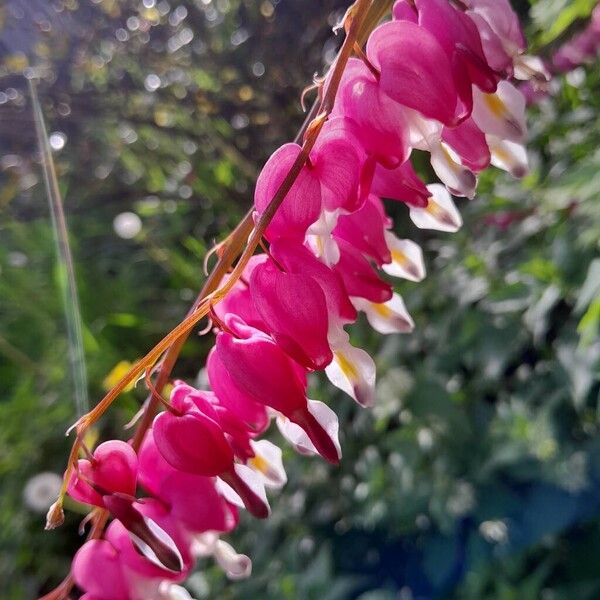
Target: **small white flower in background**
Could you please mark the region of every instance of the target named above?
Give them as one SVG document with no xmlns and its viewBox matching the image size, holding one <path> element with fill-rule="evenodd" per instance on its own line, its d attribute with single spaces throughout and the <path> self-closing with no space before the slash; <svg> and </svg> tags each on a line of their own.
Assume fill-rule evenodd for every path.
<svg viewBox="0 0 600 600">
<path fill-rule="evenodd" d="M 49 139 L 49 143 L 53 151 L 59 151 L 63 149 L 65 145 L 67 140 L 67 136 L 62 132 L 58 131 L 50 134 Z"/>
<path fill-rule="evenodd" d="M 26 506 L 36 512 L 45 513 L 56 498 L 60 490 L 62 482 L 62 478 L 54 472 L 42 472 L 29 479 L 26 484 L 23 491 L 23 498 Z"/>
<path fill-rule="evenodd" d="M 124 239 L 132 239 L 142 230 L 142 222 L 139 216 L 132 212 L 123 212 L 116 216 L 113 222 L 113 228 L 118 236 Z"/>
<path fill-rule="evenodd" d="M 491 520 L 482 522 L 479 527 L 479 531 L 486 541 L 493 543 L 506 543 L 508 540 L 508 528 L 505 522 L 500 520 Z"/>
</svg>

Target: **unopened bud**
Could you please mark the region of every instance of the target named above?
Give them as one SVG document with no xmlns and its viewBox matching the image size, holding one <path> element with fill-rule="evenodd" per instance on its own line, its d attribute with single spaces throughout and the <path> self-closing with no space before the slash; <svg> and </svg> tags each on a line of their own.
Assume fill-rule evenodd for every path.
<svg viewBox="0 0 600 600">
<path fill-rule="evenodd" d="M 64 523 L 64 513 L 62 505 L 62 501 L 60 499 L 53 503 L 47 513 L 45 529 L 50 530 L 54 529 L 60 526 Z"/>
</svg>

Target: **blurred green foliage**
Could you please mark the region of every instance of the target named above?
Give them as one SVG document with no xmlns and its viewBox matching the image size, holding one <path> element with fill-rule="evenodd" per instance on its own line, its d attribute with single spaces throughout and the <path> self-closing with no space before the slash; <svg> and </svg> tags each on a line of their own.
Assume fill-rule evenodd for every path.
<svg viewBox="0 0 600 600">
<path fill-rule="evenodd" d="M 599 598 L 600 459 L 599 427 L 600 229 L 600 65 L 596 61 L 554 81 L 549 96 L 530 109 L 532 173 L 520 183 L 492 169 L 482 177 L 476 201 L 459 203 L 466 225 L 457 235 L 420 232 L 410 225 L 403 206 L 389 205 L 399 234 L 410 236 L 425 247 L 429 275 L 422 284 L 397 284 L 418 327 L 413 335 L 382 338 L 361 322 L 352 330 L 353 341 L 377 356 L 379 403 L 372 412 L 360 411 L 320 377 L 311 382 L 312 397 L 328 400 L 341 416 L 344 459 L 338 470 L 285 449 L 289 485 L 272 500 L 273 517 L 264 523 L 245 518 L 232 540 L 237 550 L 252 556 L 255 574 L 248 581 L 231 583 L 208 561 L 188 582 L 196 598 L 346 599 L 441 598 L 517 600 Z M 76 506 L 61 530 L 43 533 L 43 513 L 32 510 L 23 487 L 38 472 L 62 472 L 69 443 L 62 433 L 76 417 L 68 369 L 67 344 L 50 226 L 23 69 L 34 69 L 52 138 L 77 270 L 91 398 L 101 397 L 105 378 L 120 361 L 138 358 L 182 317 L 202 282 L 202 259 L 214 240 L 230 230 L 251 202 L 253 181 L 265 158 L 300 126 L 299 91 L 336 51 L 328 29 L 343 12 L 346 2 L 159 1 L 59 0 L 53 3 L 9 0 L 1 6 L 0 135 L 0 573 L 3 599 L 32 598 L 60 581 L 78 544 Z M 587 16 L 593 1 L 537 0 L 531 10 L 529 32 L 533 45 L 543 53 Z M 127 392 L 101 424 L 99 436 L 126 437 L 122 427 L 136 411 L 144 391 L 140 389 Z M 208 339 L 190 339 L 176 373 L 194 380 L 206 355 Z M 116 235 L 112 220 L 125 211 L 139 215 L 142 227 L 130 240 Z M 521 1 L 518 8 L 526 18 L 529 6 Z"/>
</svg>

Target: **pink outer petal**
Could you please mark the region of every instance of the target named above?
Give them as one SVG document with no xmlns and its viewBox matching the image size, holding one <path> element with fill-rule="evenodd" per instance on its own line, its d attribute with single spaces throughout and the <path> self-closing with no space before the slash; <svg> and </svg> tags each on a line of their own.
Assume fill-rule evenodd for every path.
<svg viewBox="0 0 600 600">
<path fill-rule="evenodd" d="M 161 455 L 156 446 L 152 428 L 146 434 L 139 452 L 139 483 L 144 489 L 153 495 L 160 498 L 163 488 L 163 483 L 166 478 L 176 471 Z"/>
<path fill-rule="evenodd" d="M 90 480 L 106 493 L 119 492 L 134 496 L 136 487 L 138 463 L 136 452 L 124 441 L 112 440 L 103 443 L 97 447 L 93 454 L 95 461 L 93 465 L 88 459 L 78 460 L 78 472 L 81 476 L 73 475 L 69 482 L 68 492 L 71 497 L 78 501 L 103 507 L 102 495 L 85 481 Z"/>
<path fill-rule="evenodd" d="M 418 15 L 413 5 L 410 4 L 408 0 L 397 0 L 393 7 L 393 18 L 396 20 L 404 20 L 412 22 L 416 24 L 418 21 Z"/>
<path fill-rule="evenodd" d="M 490 26 L 501 40 L 505 48 L 512 54 L 523 52 L 526 48 L 526 42 L 520 22 L 518 17 L 512 8 L 509 0 L 467 0 L 466 3 L 471 10 L 482 17 Z"/>
<path fill-rule="evenodd" d="M 380 166 L 376 168 L 373 180 L 372 189 L 372 193 L 378 196 L 404 202 L 412 206 L 421 207 L 426 207 L 430 194 L 422 180 L 419 178 L 414 170 L 410 161 L 407 161 L 395 169 L 386 169 Z"/>
<path fill-rule="evenodd" d="M 458 59 L 456 76 L 466 75 L 466 80 L 472 82 L 486 92 L 490 93 L 496 91 L 497 77 L 488 64 L 483 50 L 479 33 L 476 26 L 470 18 L 462 12 L 456 9 L 446 0 L 416 0 L 416 4 L 419 14 L 419 24 L 433 34 L 444 49 L 450 59 L 456 54 Z M 467 95 L 467 105 L 469 109 L 472 104 L 470 89 L 468 84 Z"/>
<path fill-rule="evenodd" d="M 283 273 L 272 261 L 262 265 L 253 272 L 250 284 L 253 300 L 257 310 L 278 345 L 298 363 L 309 369 L 318 370 L 323 369 L 333 358 L 327 339 L 328 323 L 327 304 L 322 290 L 318 283 L 309 276 L 303 274 Z"/>
<path fill-rule="evenodd" d="M 87 593 L 100 600 L 130 600 L 129 588 L 121 567 L 119 554 L 113 545 L 108 540 L 89 540 L 78 551 L 73 559 L 72 574 L 77 585 Z"/>
<path fill-rule="evenodd" d="M 513 58 L 505 51 L 502 41 L 490 26 L 488 22 L 480 15 L 469 10 L 467 14 L 475 24 L 479 32 L 486 59 L 491 68 L 498 72 L 503 73 L 512 74 Z"/>
<path fill-rule="evenodd" d="M 233 452 L 227 441 L 221 428 L 215 421 L 194 408 L 179 417 L 168 412 L 161 413 L 155 418 L 153 428 L 155 441 L 160 453 L 170 465 L 179 470 L 198 475 L 215 476 L 230 468 L 233 461 Z"/>
<path fill-rule="evenodd" d="M 275 409 L 286 415 L 304 407 L 306 403 L 304 387 L 297 374 L 292 362 L 273 340 L 265 336 L 257 335 L 247 339 L 238 339 L 228 333 L 222 332 L 217 335 L 216 346 L 217 352 L 235 385 L 258 402 Z"/>
<path fill-rule="evenodd" d="M 225 406 L 235 413 L 258 434 L 263 431 L 268 427 L 269 421 L 264 405 L 258 403 L 242 389 L 235 384 L 218 355 L 214 347 L 210 352 L 207 359 L 207 369 L 209 381 L 216 394 L 221 404 Z"/>
<path fill-rule="evenodd" d="M 222 405 L 216 405 L 215 409 L 218 415 L 219 423 L 226 435 L 226 437 L 236 457 L 244 462 L 255 455 L 250 444 L 253 434 L 242 420 L 234 413 Z"/>
<path fill-rule="evenodd" d="M 320 181 L 323 207 L 330 211 L 340 208 L 350 211 L 355 210 L 360 203 L 359 194 L 359 181 L 362 164 L 366 158 L 364 152 L 356 140 L 345 131 L 334 124 L 326 123 L 311 154 L 311 159 L 313 166 L 313 171 Z"/>
<path fill-rule="evenodd" d="M 328 211 L 333 211 L 340 207 L 347 211 L 351 212 L 359 208 L 364 202 L 369 193 L 375 159 L 363 146 L 360 140 L 360 132 L 356 122 L 344 116 L 338 116 L 329 118 L 321 132 L 310 158 L 315 160 L 315 168 L 321 171 L 320 177 L 322 185 L 323 205 Z M 343 191 L 337 193 L 335 182 L 333 184 L 328 181 L 327 169 L 321 161 L 323 157 L 328 161 L 339 160 L 345 168 L 345 172 L 348 182 L 352 181 L 353 191 L 349 194 Z M 347 202 L 341 203 L 339 198 L 346 198 Z"/>
<path fill-rule="evenodd" d="M 343 240 L 338 240 L 338 244 L 341 252 L 340 260 L 334 268 L 341 276 L 347 291 L 349 295 L 364 298 L 376 303 L 383 303 L 391 299 L 392 295 L 392 291 L 391 286 L 379 278 L 377 274 L 366 259 L 352 246 L 347 242 Z"/>
<path fill-rule="evenodd" d="M 321 194 L 320 185 L 317 177 L 308 166 L 305 166 L 287 194 L 266 231 L 266 237 L 271 240 L 281 237 L 288 237 L 303 239 L 307 228 L 318 219 L 321 208 Z M 297 144 L 289 143 L 281 147 L 272 154 L 258 177 L 255 193 L 255 204 L 258 216 L 262 214 L 270 203 L 281 185 L 301 150 Z"/>
<path fill-rule="evenodd" d="M 489 149 L 484 135 L 471 118 L 469 118 L 458 126 L 454 128 L 449 128 L 445 127 L 442 134 L 442 139 L 460 156 L 462 163 L 472 171 L 477 172 L 484 170 L 489 166 L 491 158 Z"/>
<path fill-rule="evenodd" d="M 252 327 L 248 325 L 236 315 L 229 315 L 226 320 L 226 324 L 235 337 L 247 340 L 258 338 L 272 342 L 273 340 L 268 334 Z M 296 377 L 302 388 L 305 389 L 307 384 L 307 376 L 306 369 L 291 359 L 289 362 Z"/>
<path fill-rule="evenodd" d="M 334 271 L 320 261 L 303 245 L 287 240 L 279 240 L 271 245 L 270 250 L 274 258 L 290 273 L 303 273 L 311 277 L 320 285 L 326 299 L 328 312 L 332 317 L 341 318 L 343 322 L 352 322 L 356 320 L 356 311 L 351 303 L 340 276 Z"/>
<path fill-rule="evenodd" d="M 408 21 L 393 21 L 384 24 L 375 29 L 369 38 L 367 45 L 367 56 L 381 72 L 379 87 L 396 102 L 418 111 L 425 116 L 439 121 L 445 124 L 456 124 L 459 119 L 457 112 L 457 91 L 452 77 L 451 64 L 444 50 L 434 36 L 425 29 Z"/>
<path fill-rule="evenodd" d="M 374 260 L 380 266 L 391 261 L 391 255 L 385 239 L 385 230 L 389 224 L 381 200 L 374 195 L 370 195 L 362 208 L 353 214 L 340 216 L 336 227 L 332 234 L 337 238 L 346 240 L 362 253 L 367 255 Z"/>
<path fill-rule="evenodd" d="M 238 510 L 228 503 L 218 492 L 213 478 L 187 474 L 176 470 L 168 464 L 159 452 L 153 438 L 152 431 L 148 431 L 139 453 L 140 467 L 140 482 L 146 490 L 162 501 L 170 510 L 171 515 L 192 531 L 199 533 L 210 530 L 226 532 L 231 530 L 238 524 Z"/>
<path fill-rule="evenodd" d="M 404 108 L 383 92 L 380 86 L 363 62 L 357 59 L 350 59 L 341 81 L 337 101 L 337 111 L 356 124 L 355 130 L 361 144 L 367 152 L 381 162 L 390 165 L 396 165 L 406 160 L 410 153 L 408 142 L 408 131 L 405 116 Z"/>
</svg>

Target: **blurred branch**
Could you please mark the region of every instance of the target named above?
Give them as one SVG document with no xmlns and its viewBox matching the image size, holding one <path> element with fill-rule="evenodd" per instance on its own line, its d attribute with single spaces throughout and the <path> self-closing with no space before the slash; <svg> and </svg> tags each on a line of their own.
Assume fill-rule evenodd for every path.
<svg viewBox="0 0 600 600">
<path fill-rule="evenodd" d="M 57 265 L 59 269 L 59 285 L 62 293 L 68 338 L 69 356 L 74 386 L 76 405 L 78 415 L 84 414 L 89 406 L 87 376 L 83 343 L 82 322 L 73 261 L 68 238 L 68 233 L 61 196 L 42 111 L 33 79 L 28 80 L 33 109 L 35 129 L 40 153 L 57 252 Z"/>
</svg>

